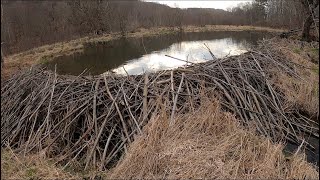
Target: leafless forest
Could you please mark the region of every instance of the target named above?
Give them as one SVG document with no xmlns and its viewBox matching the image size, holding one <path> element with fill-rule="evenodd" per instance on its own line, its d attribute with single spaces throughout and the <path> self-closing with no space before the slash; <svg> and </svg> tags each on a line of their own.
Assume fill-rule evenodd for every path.
<svg viewBox="0 0 320 180">
<path fill-rule="evenodd" d="M 277 27 L 292 29 L 301 28 L 305 18 L 309 15 L 304 6 L 301 0 L 256 0 L 251 3 L 241 4 L 238 7 L 230 8 L 227 11 L 219 9 L 202 9 L 192 8 L 186 9 L 172 8 L 168 6 L 151 2 L 135 1 L 103 1 L 99 0 L 87 1 L 10 1 L 6 0 L 1 2 L 2 8 L 1 33 L 1 38 L 4 43 L 3 48 L 4 54 L 10 54 L 20 52 L 35 47 L 46 44 L 73 39 L 84 36 L 98 34 L 114 32 L 120 32 L 124 35 L 128 32 L 136 31 L 139 28 L 146 28 L 163 26 L 170 27 L 181 27 L 187 25 L 194 25 L 198 26 L 211 25 L 247 25 Z"/>
</svg>

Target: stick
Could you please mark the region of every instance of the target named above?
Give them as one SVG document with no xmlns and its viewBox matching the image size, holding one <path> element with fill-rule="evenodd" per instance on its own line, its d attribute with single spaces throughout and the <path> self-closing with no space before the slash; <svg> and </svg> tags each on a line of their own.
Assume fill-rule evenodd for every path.
<svg viewBox="0 0 320 180">
<path fill-rule="evenodd" d="M 148 73 L 146 73 L 145 76 L 144 82 L 143 97 L 143 122 L 147 117 L 147 102 L 148 104 L 147 100 L 148 88 L 147 89 L 148 81 L 149 81 L 148 78 Z"/>
<path fill-rule="evenodd" d="M 171 115 L 171 119 L 170 123 L 173 124 L 174 124 L 174 115 L 175 111 L 178 98 L 182 85 L 184 78 L 185 74 L 183 73 L 182 72 L 182 76 L 179 86 L 177 93 L 175 97 L 173 106 Z"/>
</svg>

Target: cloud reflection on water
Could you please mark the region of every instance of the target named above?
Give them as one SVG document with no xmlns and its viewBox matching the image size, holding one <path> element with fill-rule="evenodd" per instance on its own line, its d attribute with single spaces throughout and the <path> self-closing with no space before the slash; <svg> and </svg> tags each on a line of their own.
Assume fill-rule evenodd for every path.
<svg viewBox="0 0 320 180">
<path fill-rule="evenodd" d="M 107 71 L 113 71 L 118 74 L 126 74 L 123 68 L 124 67 L 129 74 L 140 74 L 145 71 L 152 72 L 158 70 L 170 69 L 185 65 L 187 63 L 164 56 L 166 55 L 171 56 L 192 62 L 203 62 L 213 59 L 204 45 L 205 42 L 209 47 L 217 58 L 229 55 L 237 55 L 243 53 L 250 47 L 257 45 L 257 41 L 265 37 L 270 36 L 266 33 L 260 32 L 250 32 L 242 31 L 240 32 L 218 31 L 216 32 L 201 32 L 172 34 L 168 34 L 156 36 L 149 36 L 141 38 L 122 38 L 104 42 L 88 43 L 84 44 L 84 51 L 80 53 L 76 53 L 70 56 L 66 55 L 58 57 L 51 61 L 46 62 L 44 66 L 54 71 L 56 66 L 58 74 L 78 75 L 86 69 L 85 75 L 99 75 Z M 144 52 L 146 48 L 147 53 Z"/>
<path fill-rule="evenodd" d="M 129 75 L 133 75 L 140 74 L 144 72 L 153 72 L 159 70 L 164 70 L 171 69 L 179 67 L 186 65 L 186 62 L 181 61 L 165 56 L 167 55 L 178 58 L 183 60 L 187 60 L 194 63 L 204 62 L 213 59 L 208 51 L 204 45 L 206 43 L 215 56 L 217 58 L 221 58 L 227 55 L 238 55 L 247 52 L 246 47 L 243 43 L 237 43 L 231 40 L 233 38 L 226 38 L 222 39 L 211 40 L 197 41 L 187 41 L 173 44 L 167 48 L 159 51 L 155 51 L 148 54 L 144 55 L 140 58 L 130 60 L 124 65 L 114 69 L 112 71 L 118 74 L 126 75 L 125 69 Z"/>
</svg>

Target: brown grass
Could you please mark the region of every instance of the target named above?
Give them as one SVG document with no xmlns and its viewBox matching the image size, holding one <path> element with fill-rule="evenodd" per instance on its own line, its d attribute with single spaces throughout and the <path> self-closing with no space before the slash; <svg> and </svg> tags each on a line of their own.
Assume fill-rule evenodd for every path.
<svg viewBox="0 0 320 180">
<path fill-rule="evenodd" d="M 273 83 L 283 92 L 286 100 L 285 105 L 286 109 L 300 109 L 305 112 L 307 112 L 309 116 L 313 116 L 314 118 L 319 116 L 319 66 L 318 62 L 319 56 L 319 44 L 313 44 L 302 42 L 298 40 L 286 39 L 272 39 L 268 46 L 268 47 L 278 51 L 292 62 L 298 64 L 294 70 L 304 79 L 300 80 L 295 78 L 285 73 L 278 70 L 279 69 L 274 69 L 274 75 L 272 79 Z M 303 65 L 305 67 L 300 67 L 299 65 Z"/>
<path fill-rule="evenodd" d="M 62 168 L 53 164 L 41 154 L 24 156 L 13 153 L 10 149 L 3 150 L 1 154 L 1 165 L 2 179 L 80 179 L 98 176 L 104 179 L 155 178 L 177 179 L 202 178 L 224 179 L 228 178 L 233 179 L 319 179 L 318 171 L 310 164 L 306 162 L 304 154 L 285 156 L 282 151 L 284 147 L 282 144 L 274 144 L 269 139 L 258 136 L 254 133 L 254 128 L 244 129 L 231 113 L 222 112 L 218 101 L 213 98 L 208 98 L 202 101 L 201 107 L 198 111 L 182 115 L 178 115 L 173 124 L 169 126 L 170 116 L 168 112 L 161 111 L 160 115 L 154 118 L 144 127 L 142 136 L 138 137 L 129 147 L 128 152 L 118 164 L 117 166 L 109 171 L 100 172 L 96 171 L 86 172 L 72 171 L 70 166 L 68 171 L 62 170 Z"/>
<path fill-rule="evenodd" d="M 64 171 L 59 167 L 50 162 L 50 160 L 45 158 L 41 155 L 32 155 L 24 156 L 13 153 L 11 150 L 6 148 L 1 150 L 1 179 L 7 180 L 12 179 L 16 180 L 19 179 L 51 179 L 49 180 L 58 179 L 80 179 L 80 177 Z"/>
<path fill-rule="evenodd" d="M 157 178 L 176 179 L 203 178 L 224 179 L 228 178 L 235 179 L 306 179 L 319 179 L 318 171 L 305 161 L 305 157 L 302 154 L 286 158 L 282 152 L 284 145 L 271 143 L 268 139 L 255 135 L 252 130 L 244 130 L 232 114 L 221 112 L 218 101 L 205 103 L 200 110 L 192 114 L 182 115 L 176 119 L 174 124 L 170 127 L 168 114 L 163 111 L 162 115 L 152 120 L 144 129 L 144 134 L 132 143 L 124 159 L 108 175 L 109 178 Z"/>
</svg>

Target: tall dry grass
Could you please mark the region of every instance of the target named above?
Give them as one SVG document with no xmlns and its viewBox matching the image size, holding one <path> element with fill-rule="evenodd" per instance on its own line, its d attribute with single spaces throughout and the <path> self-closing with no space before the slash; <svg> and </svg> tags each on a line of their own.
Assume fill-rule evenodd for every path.
<svg viewBox="0 0 320 180">
<path fill-rule="evenodd" d="M 160 178 L 173 179 L 180 178 L 184 179 L 189 178 L 205 178 L 222 179 L 226 178 L 237 179 L 314 179 L 319 179 L 318 172 L 314 166 L 306 162 L 305 155 L 300 153 L 296 155 L 286 157 L 282 152 L 284 146 L 281 144 L 274 144 L 269 139 L 258 136 L 254 133 L 254 128 L 244 129 L 231 113 L 223 112 L 220 108 L 219 102 L 213 98 L 207 98 L 202 101 L 200 109 L 195 112 L 184 114 L 177 114 L 174 123 L 170 123 L 170 114 L 166 111 L 164 106 L 160 114 L 151 120 L 143 129 L 143 134 L 134 141 L 130 146 L 127 153 L 114 169 L 108 172 L 84 172 L 65 170 L 51 162 L 42 154 L 22 156 L 14 153 L 9 149 L 3 149 L 1 156 L 1 179 L 78 179 L 99 177 L 107 179 L 149 178 Z"/>
<path fill-rule="evenodd" d="M 303 153 L 295 156 L 286 157 L 282 152 L 284 146 L 280 144 L 274 144 L 268 139 L 256 135 L 253 130 L 244 130 L 232 114 L 221 111 L 218 101 L 207 100 L 198 111 L 190 114 L 181 115 L 177 117 L 174 124 L 170 125 L 170 118 L 167 112 L 162 112 L 160 115 L 149 122 L 144 129 L 144 134 L 132 143 L 124 159 L 108 174 L 108 178 L 114 179 L 123 178 L 155 178 L 178 179 L 201 178 L 224 179 L 228 178 L 235 179 L 319 179 L 318 171 L 310 164 L 306 162 Z"/>
<path fill-rule="evenodd" d="M 289 110 L 295 109 L 299 109 L 305 112 L 310 116 L 313 116 L 314 119 L 318 119 L 319 115 L 319 58 L 319 43 L 308 43 L 297 40 L 289 39 L 283 39 L 273 38 L 267 43 L 267 47 L 274 51 L 278 51 L 283 57 L 288 58 L 291 62 L 296 64 L 294 70 L 304 79 L 298 79 L 289 75 L 288 74 L 277 69 L 269 70 L 275 72 L 271 80 L 276 87 L 282 92 L 285 97 L 285 108 Z"/>
<path fill-rule="evenodd" d="M 63 170 L 58 166 L 57 166 L 47 158 L 43 155 L 39 154 L 33 155 L 29 155 L 25 156 L 14 153 L 11 149 L 6 148 L 1 150 L 1 179 L 6 180 L 13 179 L 11 180 L 34 179 L 46 179 L 50 180 L 67 179 L 71 180 L 72 179 L 81 179 L 79 175 L 72 174 Z"/>
</svg>

